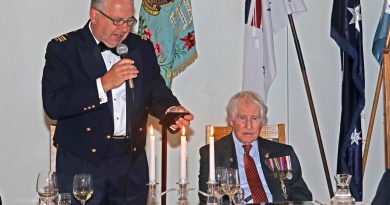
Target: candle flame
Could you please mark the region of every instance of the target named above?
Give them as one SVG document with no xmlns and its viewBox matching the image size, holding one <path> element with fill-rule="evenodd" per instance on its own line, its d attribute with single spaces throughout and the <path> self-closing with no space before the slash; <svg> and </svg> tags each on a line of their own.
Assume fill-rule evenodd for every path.
<svg viewBox="0 0 390 205">
<path fill-rule="evenodd" d="M 214 133 L 214 128 L 212 124 L 210 132 L 210 136 L 213 137 Z"/>
<path fill-rule="evenodd" d="M 183 125 L 182 130 L 182 136 L 185 136 L 185 127 Z"/>
<path fill-rule="evenodd" d="M 153 127 L 154 126 L 150 125 L 150 135 L 153 136 L 154 132 L 153 131 Z"/>
</svg>

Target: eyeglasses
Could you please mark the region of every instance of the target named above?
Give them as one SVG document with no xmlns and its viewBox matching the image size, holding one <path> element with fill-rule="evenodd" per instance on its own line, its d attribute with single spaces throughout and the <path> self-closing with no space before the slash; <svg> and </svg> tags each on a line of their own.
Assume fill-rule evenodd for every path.
<svg viewBox="0 0 390 205">
<path fill-rule="evenodd" d="M 100 10 L 95 8 L 94 9 L 96 10 L 101 14 L 112 21 L 113 24 L 119 26 L 124 25 L 125 23 L 129 26 L 133 26 L 137 24 L 137 19 L 134 17 L 133 16 L 126 20 L 122 19 L 115 19 L 109 16 Z"/>
</svg>

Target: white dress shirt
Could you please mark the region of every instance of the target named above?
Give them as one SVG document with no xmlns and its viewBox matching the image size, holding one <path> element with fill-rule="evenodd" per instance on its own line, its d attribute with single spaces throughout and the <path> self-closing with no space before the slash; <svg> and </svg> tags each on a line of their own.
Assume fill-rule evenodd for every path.
<svg viewBox="0 0 390 205">
<path fill-rule="evenodd" d="M 251 194 L 248 182 L 246 178 L 244 163 L 244 152 L 243 143 L 242 143 L 238 140 L 233 131 L 233 138 L 236 152 L 238 169 L 239 173 L 240 183 L 240 187 L 244 189 L 245 199 L 250 196 L 251 196 Z M 266 182 L 260 161 L 260 157 L 259 153 L 258 142 L 256 139 L 255 141 L 251 143 L 252 147 L 249 153 L 249 154 L 253 159 L 256 165 L 257 171 L 261 180 L 262 184 L 268 200 L 268 202 L 272 202 L 273 200 L 272 195 Z M 245 202 L 248 203 L 253 203 L 253 199 L 250 199 L 252 200 Z"/>
<path fill-rule="evenodd" d="M 113 103 L 114 130 L 113 135 L 126 135 L 126 84 L 125 82 L 118 87 L 111 90 Z M 109 71 L 113 65 L 119 61 L 120 57 L 114 54 L 111 51 L 107 50 L 101 53 L 105 63 L 107 71 Z M 108 100 L 107 94 L 105 93 L 101 82 L 101 78 L 96 79 L 98 93 L 100 100 L 100 104 L 106 103 Z M 100 42 L 94 37 L 97 44 Z M 89 27 L 91 31 L 90 23 L 89 23 Z M 93 35 L 92 31 L 91 30 L 92 35 Z"/>
</svg>

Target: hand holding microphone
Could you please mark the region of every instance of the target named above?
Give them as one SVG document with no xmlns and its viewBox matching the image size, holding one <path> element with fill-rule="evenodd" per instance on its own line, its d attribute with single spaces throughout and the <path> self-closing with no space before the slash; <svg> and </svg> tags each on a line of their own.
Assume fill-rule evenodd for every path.
<svg viewBox="0 0 390 205">
<path fill-rule="evenodd" d="M 119 54 L 122 60 L 121 60 L 113 65 L 101 78 L 102 85 L 105 92 L 107 92 L 112 89 L 116 88 L 122 85 L 124 81 L 128 80 L 130 89 L 134 88 L 134 84 L 132 79 L 128 77 L 133 76 L 137 77 L 138 72 L 134 60 L 131 59 L 127 57 L 127 55 L 128 49 L 126 45 L 120 43 L 116 48 L 113 48 L 118 52 L 115 54 Z"/>
<path fill-rule="evenodd" d="M 116 48 L 116 50 L 121 59 L 125 59 L 127 58 L 126 56 L 128 52 L 128 48 L 125 44 L 121 43 L 120 42 Z M 129 78 L 131 79 L 128 80 L 130 89 L 133 89 L 134 87 L 133 79 Z"/>
</svg>

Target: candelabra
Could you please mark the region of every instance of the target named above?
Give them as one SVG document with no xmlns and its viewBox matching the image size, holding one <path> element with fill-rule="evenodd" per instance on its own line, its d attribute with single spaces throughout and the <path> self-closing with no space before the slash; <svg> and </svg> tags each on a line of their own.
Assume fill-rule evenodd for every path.
<svg viewBox="0 0 390 205">
<path fill-rule="evenodd" d="M 195 191 L 193 192 L 199 193 L 205 196 L 214 203 L 218 203 L 217 198 L 219 198 L 220 197 L 216 196 L 217 192 L 215 191 L 217 187 L 218 183 L 209 181 L 208 183 L 207 181 L 208 187 L 208 193 L 203 192 L 195 188 L 188 188 L 188 184 L 189 184 L 185 179 L 181 179 L 177 184 L 178 184 L 178 188 L 171 188 L 159 194 L 157 193 L 156 189 L 158 184 L 154 181 L 148 183 L 149 188 L 149 192 L 152 197 L 152 198 L 157 199 L 155 198 L 160 198 L 165 195 L 172 191 L 177 191 L 178 197 L 179 195 L 178 201 L 180 205 L 185 205 L 187 202 L 187 196 L 190 191 Z"/>
</svg>

